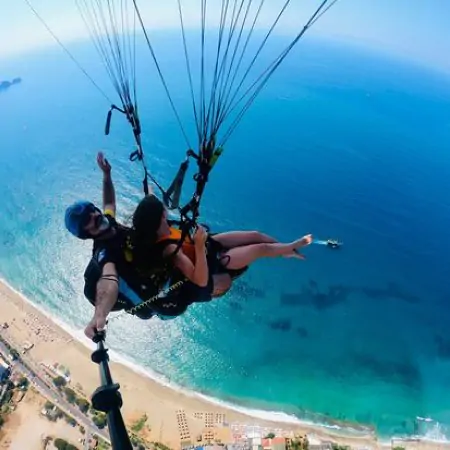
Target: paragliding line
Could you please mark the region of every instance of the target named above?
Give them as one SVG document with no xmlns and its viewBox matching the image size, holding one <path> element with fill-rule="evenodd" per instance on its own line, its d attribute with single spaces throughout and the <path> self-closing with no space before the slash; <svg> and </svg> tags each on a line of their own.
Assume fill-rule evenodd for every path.
<svg viewBox="0 0 450 450">
<path fill-rule="evenodd" d="M 113 103 L 112 102 L 107 95 L 93 79 L 88 73 L 81 65 L 67 48 L 53 32 L 47 24 L 42 18 L 39 14 L 34 8 L 28 0 L 24 0 L 31 10 L 51 35 L 61 47 L 84 74 L 109 103 Z"/>
</svg>

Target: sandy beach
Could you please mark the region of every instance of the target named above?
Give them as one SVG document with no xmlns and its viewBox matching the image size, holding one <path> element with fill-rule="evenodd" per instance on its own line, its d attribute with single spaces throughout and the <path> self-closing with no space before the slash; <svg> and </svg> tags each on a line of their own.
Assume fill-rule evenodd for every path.
<svg viewBox="0 0 450 450">
<path fill-rule="evenodd" d="M 239 434 L 245 425 L 262 427 L 261 435 L 272 431 L 278 435 L 296 434 L 314 436 L 322 440 L 329 440 L 350 445 L 354 448 L 367 449 L 385 448 L 372 436 L 361 438 L 339 438 L 330 431 L 320 427 L 299 426 L 285 423 L 263 421 L 211 403 L 205 400 L 187 395 L 164 386 L 153 380 L 135 372 L 123 364 L 111 362 L 111 368 L 114 380 L 120 384 L 124 405 L 122 410 L 126 423 L 130 427 L 145 414 L 147 418 L 144 434 L 148 440 L 161 442 L 175 449 L 180 448 L 181 441 L 191 441 L 193 445 L 203 442 L 198 439 L 207 432 L 214 434 L 214 440 L 220 439 L 224 443 L 233 441 L 233 435 Z M 18 350 L 22 351 L 24 345 L 32 347 L 26 355 L 38 366 L 59 363 L 70 370 L 70 386 L 88 398 L 99 384 L 99 374 L 97 365 L 91 362 L 89 349 L 76 340 L 21 296 L 4 283 L 0 283 L 0 310 L 1 324 L 7 322 L 8 328 L 1 331 L 2 335 L 21 346 Z M 450 445 L 442 446 L 419 442 L 401 443 L 404 448 L 450 449 Z M 233 426 L 222 427 L 223 421 Z"/>
</svg>

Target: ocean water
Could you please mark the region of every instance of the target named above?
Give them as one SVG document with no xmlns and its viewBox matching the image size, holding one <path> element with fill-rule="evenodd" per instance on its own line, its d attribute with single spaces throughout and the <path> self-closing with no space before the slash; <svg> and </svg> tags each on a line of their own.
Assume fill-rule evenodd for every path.
<svg viewBox="0 0 450 450">
<path fill-rule="evenodd" d="M 337 237 L 345 243 L 339 252 L 315 245 L 305 250 L 307 261 L 277 259 L 258 261 L 225 298 L 195 306 L 174 322 L 142 321 L 123 315 L 110 323 L 108 345 L 134 362 L 183 387 L 245 407 L 284 412 L 305 419 L 352 426 L 356 423 L 374 426 L 382 436 L 412 434 L 427 431 L 416 427 L 415 416 L 432 418 L 444 434 L 450 424 L 450 341 L 448 334 L 450 292 L 448 285 L 450 242 L 447 237 L 450 220 L 450 201 L 448 197 L 450 128 L 450 79 L 411 64 L 330 42 L 309 40 L 299 46 L 269 83 L 226 146 L 225 153 L 214 170 L 202 207 L 202 218 L 216 231 L 255 228 L 287 241 L 311 232 L 318 238 Z M 121 116 L 114 116 L 111 137 L 103 136 L 104 122 L 109 105 L 58 47 L 0 62 L 2 78 L 22 77 L 23 82 L 0 95 L 0 275 L 38 305 L 81 331 L 93 312 L 82 294 L 83 272 L 90 255 L 90 243 L 76 241 L 63 228 L 64 207 L 81 197 L 101 202 L 101 178 L 95 162 L 96 151 L 102 147 L 113 166 L 120 220 L 127 221 L 141 195 L 141 169 L 127 159 L 133 148 L 132 134 Z M 187 149 L 161 87 L 152 70 L 139 94 L 147 160 L 153 174 L 167 185 Z M 173 69 L 169 78 L 183 120 L 191 125 L 189 97 L 176 77 L 184 67 L 174 50 L 161 54 L 162 62 Z M 73 47 L 73 51 L 108 94 L 113 96 L 98 60 L 83 42 Z"/>
</svg>

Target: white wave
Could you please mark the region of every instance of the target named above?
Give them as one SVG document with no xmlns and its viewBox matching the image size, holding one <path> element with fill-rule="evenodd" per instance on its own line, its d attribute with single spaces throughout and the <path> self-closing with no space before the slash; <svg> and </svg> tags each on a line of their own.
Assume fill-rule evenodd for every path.
<svg viewBox="0 0 450 450">
<path fill-rule="evenodd" d="M 335 423 L 331 424 L 317 422 L 310 420 L 300 419 L 294 415 L 279 411 L 270 411 L 241 406 L 183 387 L 175 383 L 164 376 L 155 372 L 150 369 L 142 367 L 137 363 L 116 351 L 110 348 L 108 353 L 111 361 L 122 364 L 138 374 L 148 378 L 164 386 L 191 398 L 198 398 L 211 404 L 237 412 L 250 417 L 272 422 L 329 429 L 344 435 L 367 435 L 372 433 L 370 428 L 362 426 L 358 429 L 347 426 L 341 426 Z M 45 316 L 52 321 L 79 342 L 92 351 L 96 348 L 95 344 L 85 336 L 83 330 L 77 329 L 49 312 L 42 307 L 35 304 L 19 291 L 12 286 L 4 279 L 0 278 L 0 283 L 4 284 L 15 293 L 24 301 L 41 312 Z M 420 439 L 435 442 L 450 442 L 449 438 L 445 435 L 442 425 L 434 421 L 434 426 L 423 435 L 415 437 Z"/>
</svg>

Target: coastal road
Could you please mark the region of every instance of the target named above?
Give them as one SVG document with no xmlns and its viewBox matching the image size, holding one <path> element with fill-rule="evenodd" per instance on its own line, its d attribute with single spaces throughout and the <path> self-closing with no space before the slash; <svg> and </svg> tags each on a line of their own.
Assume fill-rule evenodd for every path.
<svg viewBox="0 0 450 450">
<path fill-rule="evenodd" d="M 85 436 L 84 437 L 84 441 L 83 450 L 89 450 L 89 441 L 90 437 L 89 432 L 86 428 Z"/>
<path fill-rule="evenodd" d="M 43 380 L 24 365 L 19 359 L 10 363 L 12 368 L 28 378 L 30 382 L 46 399 L 55 404 L 56 404 L 59 409 L 74 419 L 87 430 L 90 430 L 90 432 L 96 434 L 109 443 L 110 443 L 109 434 L 103 430 L 99 429 L 95 424 L 76 407 L 75 407 L 68 402 L 54 386 L 49 386 L 49 383 Z M 5 355 L 9 355 L 9 349 L 0 341 L 0 352 Z"/>
<path fill-rule="evenodd" d="M 85 438 L 84 445 L 83 449 L 86 450 L 90 450 L 89 447 L 89 440 L 91 439 L 92 435 L 92 431 L 88 428 L 86 428 L 85 431 Z"/>
<path fill-rule="evenodd" d="M 0 404 L 2 404 L 2 401 L 7 389 L 7 384 L 5 384 L 2 388 L 0 394 Z"/>
</svg>

